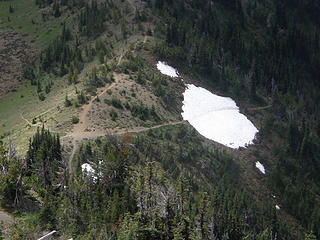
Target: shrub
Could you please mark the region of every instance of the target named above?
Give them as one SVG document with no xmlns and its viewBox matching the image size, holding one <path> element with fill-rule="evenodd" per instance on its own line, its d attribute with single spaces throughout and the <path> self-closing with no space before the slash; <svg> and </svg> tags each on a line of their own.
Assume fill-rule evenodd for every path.
<svg viewBox="0 0 320 240">
<path fill-rule="evenodd" d="M 77 95 L 78 101 L 79 104 L 83 104 L 87 103 L 87 99 L 88 100 L 83 91 L 82 91 Z"/>
<path fill-rule="evenodd" d="M 125 108 L 128 109 L 130 109 L 130 106 L 128 102 L 125 103 Z"/>
<path fill-rule="evenodd" d="M 144 121 L 148 119 L 150 114 L 150 112 L 148 108 L 149 107 L 144 106 L 141 102 L 139 105 L 132 105 L 131 110 L 130 108 L 132 116 L 137 117 L 138 117 L 142 120 Z"/>
<path fill-rule="evenodd" d="M 77 116 L 73 116 L 72 119 L 72 123 L 75 124 L 79 123 L 79 118 Z"/>
<path fill-rule="evenodd" d="M 71 101 L 68 99 L 68 95 L 66 95 L 64 104 L 66 108 L 67 107 L 68 107 L 72 105 Z"/>
<path fill-rule="evenodd" d="M 119 109 L 123 109 L 123 107 L 120 99 L 114 98 L 112 98 L 111 102 L 114 107 Z"/>
<path fill-rule="evenodd" d="M 40 101 L 44 101 L 45 99 L 45 95 L 42 93 L 41 92 L 38 96 Z"/>
<path fill-rule="evenodd" d="M 104 99 L 104 103 L 110 106 L 111 105 L 111 101 L 108 99 Z"/>
<path fill-rule="evenodd" d="M 112 121 L 115 121 L 118 116 L 117 112 L 116 111 L 115 112 L 113 108 L 110 113 L 110 118 L 111 116 Z"/>
</svg>

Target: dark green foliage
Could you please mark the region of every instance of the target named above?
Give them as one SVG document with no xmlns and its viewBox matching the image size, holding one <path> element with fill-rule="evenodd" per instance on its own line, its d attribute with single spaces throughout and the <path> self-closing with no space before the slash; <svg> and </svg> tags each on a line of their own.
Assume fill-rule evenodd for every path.
<svg viewBox="0 0 320 240">
<path fill-rule="evenodd" d="M 142 104 L 144 103 L 140 102 L 139 104 L 135 104 L 130 107 L 130 109 L 132 116 L 137 117 L 144 121 L 149 119 L 150 115 L 150 111 L 148 107 Z"/>
<path fill-rule="evenodd" d="M 42 90 L 41 83 L 38 79 L 37 84 L 37 93 L 40 93 Z"/>
<path fill-rule="evenodd" d="M 31 81 L 31 85 L 36 85 L 35 76 L 34 69 L 31 67 L 27 67 L 24 69 L 23 76 L 24 78 L 29 80 Z"/>
<path fill-rule="evenodd" d="M 60 4 L 56 1 L 55 0 L 53 7 L 53 14 L 55 18 L 57 18 L 61 16 L 60 8 Z"/>
<path fill-rule="evenodd" d="M 92 92 L 93 92 L 93 89 L 95 89 L 99 87 L 103 87 L 107 81 L 108 80 L 107 78 L 99 77 L 98 76 L 98 71 L 96 67 L 94 67 L 89 75 L 89 76 L 86 82 L 87 91 Z"/>
<path fill-rule="evenodd" d="M 92 0 L 90 5 L 87 3 L 84 10 L 80 13 L 79 18 L 79 23 L 78 27 L 80 32 L 84 34 L 88 37 L 95 37 L 101 33 L 104 29 L 104 25 L 105 17 L 108 13 L 108 11 L 110 6 L 111 5 L 106 2 L 99 4 L 98 4 L 96 0 Z"/>
<path fill-rule="evenodd" d="M 24 193 L 23 178 L 25 173 L 26 167 L 25 161 L 17 156 L 10 139 L 9 149 L 4 145 L 2 141 L 0 141 L 0 195 L 2 196 L 0 199 L 0 204 L 4 206 L 8 205 L 11 206 L 18 206 L 20 199 Z"/>
<path fill-rule="evenodd" d="M 64 103 L 65 107 L 69 107 L 72 106 L 72 103 L 69 99 L 67 93 L 65 97 L 65 102 Z"/>
<path fill-rule="evenodd" d="M 136 80 L 137 82 L 138 83 L 144 85 L 146 82 L 145 76 L 142 74 L 140 70 L 139 69 Z"/>
<path fill-rule="evenodd" d="M 269 130 L 263 133 L 265 137 L 273 138 L 272 132 L 278 132 L 279 141 L 274 143 L 274 155 L 272 159 L 276 165 L 272 170 L 271 186 L 279 195 L 287 211 L 292 215 L 307 229 L 311 229 L 318 238 L 320 233 L 319 220 L 320 213 L 317 206 L 320 198 L 316 193 L 320 190 L 320 184 L 318 171 L 320 165 L 319 150 L 320 142 L 317 127 L 320 121 L 319 117 L 320 81 L 316 81 L 320 75 L 320 56 L 319 51 L 320 18 L 314 13 L 320 9 L 316 1 L 238 1 L 181 1 L 159 0 L 154 3 L 155 13 L 159 14 L 167 25 L 165 30 L 161 24 L 155 28 L 155 34 L 166 33 L 165 42 L 157 43 L 152 51 L 160 57 L 169 59 L 179 64 L 181 69 L 189 69 L 200 74 L 206 83 L 225 92 L 229 92 L 233 97 L 243 99 L 256 104 L 264 105 L 263 101 L 269 97 L 273 99 L 273 124 L 268 126 Z M 159 84 L 152 85 L 159 96 L 162 92 Z M 267 230 L 265 238 L 269 237 Z"/>
<path fill-rule="evenodd" d="M 249 239 L 270 239 L 287 237 L 279 226 L 283 227 L 277 218 L 272 206 L 260 206 L 255 203 L 244 190 L 239 187 L 239 172 L 237 163 L 226 153 L 204 147 L 192 131 L 182 125 L 181 126 L 150 130 L 147 134 L 143 134 L 133 138 L 128 135 L 119 138 L 112 136 L 81 146 L 75 162 L 76 174 L 71 180 L 63 202 L 61 202 L 58 210 L 60 218 L 59 229 L 64 232 L 73 232 L 80 236 L 91 236 L 95 238 L 102 235 L 114 236 L 115 239 L 215 239 L 224 239 L 226 235 L 233 239 L 240 239 L 247 235 Z M 89 163 L 96 172 L 92 174 L 82 172 L 80 167 L 84 163 Z"/>
<path fill-rule="evenodd" d="M 163 97 L 164 96 L 166 91 L 165 88 L 168 84 L 164 76 L 158 75 L 154 75 L 153 79 L 152 80 L 152 84 L 153 90 L 155 95 L 159 97 Z"/>
<path fill-rule="evenodd" d="M 119 109 L 123 109 L 123 107 L 120 99 L 113 97 L 111 101 L 111 103 L 114 107 Z"/>
<path fill-rule="evenodd" d="M 30 139 L 29 148 L 26 156 L 27 170 L 27 175 L 30 175 L 37 179 L 37 184 L 39 184 L 35 190 L 40 192 L 42 188 L 48 190 L 52 189 L 52 184 L 57 180 L 59 169 L 63 166 L 62 164 L 61 147 L 60 143 L 59 136 L 53 135 L 48 131 L 43 126 L 41 130 L 38 128 L 36 133 L 32 139 Z"/>
<path fill-rule="evenodd" d="M 9 8 L 9 13 L 13 13 L 14 11 L 14 7 L 10 5 Z"/>
<path fill-rule="evenodd" d="M 72 123 L 75 124 L 79 123 L 79 118 L 77 116 L 73 116 L 72 119 Z"/>
<path fill-rule="evenodd" d="M 39 92 L 38 97 L 40 101 L 44 101 L 45 99 L 45 97 L 44 93 L 40 93 Z"/>
<path fill-rule="evenodd" d="M 125 54 L 126 61 L 123 61 L 120 67 L 126 73 L 128 73 L 128 71 L 135 72 L 141 71 L 143 69 L 144 61 L 139 55 L 135 56 L 130 51 Z"/>
<path fill-rule="evenodd" d="M 77 71 L 82 70 L 83 66 L 83 61 L 81 51 L 81 49 L 77 47 L 77 44 L 74 48 L 70 42 L 72 39 L 72 35 L 70 30 L 64 24 L 61 35 L 57 37 L 57 39 L 46 48 L 40 55 L 40 60 L 41 70 L 47 72 L 58 72 L 60 76 L 64 76 L 67 73 L 67 69 L 72 66 L 72 69 L 77 69 Z M 69 73 L 74 75 L 74 72 Z"/>
<path fill-rule="evenodd" d="M 112 109 L 109 114 L 111 118 L 112 121 L 116 121 L 116 120 L 118 116 L 117 112 L 113 109 Z"/>
<path fill-rule="evenodd" d="M 82 91 L 78 93 L 77 96 L 78 103 L 82 105 L 82 104 L 86 104 L 88 100 L 87 96 L 85 95 L 83 91 Z"/>
</svg>

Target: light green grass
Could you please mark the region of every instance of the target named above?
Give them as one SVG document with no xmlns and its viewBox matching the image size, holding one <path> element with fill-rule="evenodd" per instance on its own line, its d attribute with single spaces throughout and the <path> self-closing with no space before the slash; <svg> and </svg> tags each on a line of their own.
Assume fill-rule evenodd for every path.
<svg viewBox="0 0 320 240">
<path fill-rule="evenodd" d="M 52 131 L 64 135 L 66 131 L 70 130 L 67 125 L 57 128 L 57 124 L 62 124 L 69 121 L 70 116 L 75 114 L 80 110 L 73 107 L 65 108 L 64 105 L 65 94 L 67 93 L 70 99 L 75 98 L 75 93 L 74 86 L 70 86 L 66 84 L 66 78 L 56 78 L 50 93 L 45 95 L 46 97 L 45 101 L 40 101 L 37 94 L 37 88 L 29 83 L 17 89 L 17 92 L 12 92 L 0 97 L 0 135 L 6 135 L 10 133 L 11 136 L 15 145 L 21 153 L 24 153 L 28 144 L 28 140 L 35 132 L 37 128 L 36 126 L 31 126 L 23 119 L 21 115 L 29 121 L 32 122 L 33 118 L 37 117 L 38 126 L 42 125 L 39 119 L 40 114 L 45 126 Z M 78 89 L 83 88 L 79 84 Z"/>
</svg>

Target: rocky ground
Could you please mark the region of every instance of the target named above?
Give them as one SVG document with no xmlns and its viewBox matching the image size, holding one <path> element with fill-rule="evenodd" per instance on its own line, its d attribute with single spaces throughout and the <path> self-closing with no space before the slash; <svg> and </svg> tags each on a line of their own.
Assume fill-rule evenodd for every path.
<svg viewBox="0 0 320 240">
<path fill-rule="evenodd" d="M 25 65 L 29 63 L 34 61 L 36 56 L 36 52 L 35 48 L 31 46 L 31 44 L 23 40 L 22 36 L 17 33 L 13 31 L 6 31 L 0 30 L 0 85 L 0 95 L 14 89 L 20 83 L 23 81 L 23 69 Z"/>
</svg>

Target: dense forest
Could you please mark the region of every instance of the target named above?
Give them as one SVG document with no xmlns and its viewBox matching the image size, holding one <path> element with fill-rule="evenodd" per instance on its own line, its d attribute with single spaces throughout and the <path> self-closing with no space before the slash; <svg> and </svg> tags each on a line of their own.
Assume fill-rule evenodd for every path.
<svg viewBox="0 0 320 240">
<path fill-rule="evenodd" d="M 265 126 L 270 131 L 276 132 L 280 138 L 280 146 L 275 148 L 274 156 L 277 160 L 276 166 L 272 171 L 270 178 L 270 184 L 277 192 L 282 193 L 282 203 L 290 213 L 300 219 L 305 228 L 320 233 L 319 184 L 320 157 L 319 106 L 320 99 L 319 90 L 320 69 L 318 68 L 320 57 L 318 53 L 320 45 L 319 32 L 320 34 L 319 17 L 316 13 L 319 9 L 319 4 L 315 1 L 275 1 L 267 0 L 262 1 L 155 1 L 155 11 L 163 16 L 163 22 L 167 24 L 165 43 L 161 43 L 154 48 L 155 53 L 168 58 L 175 62 L 184 63 L 185 67 L 193 69 L 204 77 L 206 83 L 215 87 L 220 86 L 222 91 L 232 93 L 235 97 L 262 104 L 265 97 L 272 97 L 273 111 Z"/>
<path fill-rule="evenodd" d="M 268 239 L 278 237 L 282 239 L 290 239 L 290 233 L 284 224 L 278 221 L 275 208 L 271 205 L 256 204 L 243 188 L 239 188 L 239 171 L 236 161 L 226 153 L 211 147 L 205 147 L 193 129 L 182 126 L 151 130 L 146 134 L 138 136 L 126 135 L 120 138 L 110 136 L 82 145 L 74 161 L 75 172 L 68 178 L 65 165 L 61 158 L 61 148 L 58 138 L 45 129 L 39 130 L 31 140 L 26 159 L 25 169 L 21 186 L 11 185 L 9 179 L 2 179 L 2 192 L 19 190 L 21 199 L 32 189 L 43 201 L 38 219 L 43 225 L 80 239 L 103 238 L 108 235 L 108 239 L 224 239 Z M 25 226 L 17 224 L 13 229 L 13 235 L 19 239 L 28 238 L 33 232 Z M 85 163 L 90 164 L 95 171 L 82 171 L 81 166 Z M 2 161 L 6 159 L 6 151 L 2 150 Z M 7 198 L 7 204 L 14 200 Z"/>
<path fill-rule="evenodd" d="M 38 60 L 24 68 L 23 77 L 37 88 L 37 96 L 43 102 L 58 78 L 75 88 L 75 100 L 71 101 L 66 93 L 64 107 L 69 108 L 87 104 L 90 95 L 96 96 L 96 101 L 100 101 L 96 89 L 108 83 L 114 83 L 114 71 L 126 74 L 138 84 L 150 89 L 168 112 L 179 112 L 174 88 L 170 89 L 168 78 L 153 73 L 147 67 L 151 57 L 144 59 L 134 51 L 148 51 L 147 47 L 133 46 L 126 52 L 122 49 L 118 65 L 114 53 L 112 37 L 119 41 L 118 37 L 112 36 L 111 25 L 115 25 L 124 44 L 131 33 L 143 29 L 142 23 L 150 21 L 144 36 L 154 37 L 149 53 L 169 62 L 204 85 L 223 94 L 231 96 L 245 106 L 270 106 L 266 112 L 257 138 L 260 143 L 269 138 L 271 142 L 269 159 L 260 159 L 270 167 L 265 182 L 269 190 L 276 195 L 281 208 L 290 218 L 283 217 L 275 207 L 274 201 L 262 197 L 247 188 L 237 155 L 204 140 L 191 126 L 181 123 L 174 126 L 165 126 L 133 134 L 114 135 L 110 134 L 82 142 L 70 161 L 70 150 L 60 143 L 60 135 L 48 130 L 45 124 L 30 138 L 25 158 L 18 154 L 10 138 L 7 145 L 0 139 L 0 194 L 1 206 L 6 209 L 15 209 L 14 214 L 23 218 L 10 226 L 6 233 L 12 239 L 33 239 L 36 233 L 57 230 L 56 239 L 93 239 L 198 239 L 223 240 L 250 239 L 254 240 L 285 239 L 311 240 L 320 238 L 320 150 L 320 85 L 319 81 L 320 73 L 320 4 L 315 0 L 302 1 L 274 0 L 175 0 L 143 0 L 143 10 L 134 7 L 132 15 L 135 22 L 129 24 L 125 14 L 130 11 L 121 9 L 116 1 L 52 0 L 36 0 L 35 4 L 41 9 L 49 9 L 50 16 L 42 15 L 44 21 L 49 17 L 59 19 L 68 15 L 73 16 L 72 24 L 62 20 L 57 38 L 40 50 Z M 116 109 L 106 115 L 114 121 L 118 118 L 116 110 L 128 109 L 133 117 L 142 121 L 151 120 L 155 123 L 161 123 L 162 119 L 153 106 L 149 108 L 143 103 L 127 103 L 113 96 L 103 102 Z M 83 89 L 78 91 L 79 76 L 84 69 Z M 72 116 L 72 124 L 77 124 L 80 118 Z M 50 81 L 43 82 L 41 77 L 49 75 Z M 101 40 L 101 35 L 106 32 L 109 38 Z M 263 143 L 255 152 L 264 151 Z M 0 240 L 2 232 L 0 221 Z"/>
</svg>

